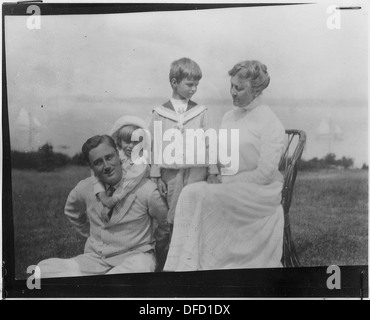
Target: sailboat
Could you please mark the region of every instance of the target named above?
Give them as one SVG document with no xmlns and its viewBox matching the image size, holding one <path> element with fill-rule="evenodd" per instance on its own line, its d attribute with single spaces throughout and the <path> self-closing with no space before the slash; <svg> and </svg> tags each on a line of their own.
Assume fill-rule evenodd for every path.
<svg viewBox="0 0 370 320">
<path fill-rule="evenodd" d="M 328 142 L 328 153 L 332 153 L 332 149 L 333 143 L 337 142 L 335 141 L 340 141 L 344 139 L 344 134 L 342 128 L 337 124 L 332 122 L 331 118 L 327 119 L 328 118 L 324 118 L 320 123 L 317 130 L 317 134 L 316 136 L 317 140 L 323 140 Z"/>
<path fill-rule="evenodd" d="M 41 126 L 42 126 L 39 120 L 34 116 L 32 116 L 30 112 L 23 108 L 24 109 L 21 109 L 19 114 L 15 123 L 17 131 L 22 133 L 22 135 L 27 136 L 29 136 L 24 140 L 28 141 L 28 145 L 24 148 L 28 151 L 34 150 L 34 142 L 35 138 L 41 131 Z"/>
</svg>

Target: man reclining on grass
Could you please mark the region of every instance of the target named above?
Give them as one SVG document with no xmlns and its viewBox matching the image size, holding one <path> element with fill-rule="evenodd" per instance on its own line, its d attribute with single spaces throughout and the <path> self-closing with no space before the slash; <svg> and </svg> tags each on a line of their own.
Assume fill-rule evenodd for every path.
<svg viewBox="0 0 370 320">
<path fill-rule="evenodd" d="M 103 206 L 96 196 L 94 190 L 95 177 L 89 177 L 78 184 L 70 193 L 65 208 L 65 213 L 78 232 L 88 238 L 85 247 L 84 254 L 71 259 L 60 259 L 54 258 L 45 260 L 39 263 L 42 278 L 66 277 L 126 273 L 154 272 L 156 267 L 155 246 L 162 246 L 168 239 L 169 230 L 167 223 L 167 217 L 168 207 L 159 193 L 155 184 L 145 177 L 126 198 L 116 205 L 115 212 L 108 221 L 102 217 Z M 97 177 L 106 186 L 107 194 L 111 194 L 123 183 L 124 177 L 118 151 L 114 141 L 109 135 L 91 137 L 83 146 L 82 153 Z M 154 218 L 158 226 L 154 232 Z"/>
</svg>

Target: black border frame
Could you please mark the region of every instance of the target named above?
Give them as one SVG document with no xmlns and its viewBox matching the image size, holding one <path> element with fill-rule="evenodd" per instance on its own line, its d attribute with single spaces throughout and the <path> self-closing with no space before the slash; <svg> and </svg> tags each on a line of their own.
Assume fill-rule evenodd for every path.
<svg viewBox="0 0 370 320">
<path fill-rule="evenodd" d="M 39 6 L 43 15 L 108 14 L 162 11 L 199 10 L 233 8 L 243 7 L 301 5 L 313 3 L 266 3 L 232 4 L 165 4 L 153 3 L 149 4 L 83 3 L 46 4 L 37 2 L 25 3 L 4 3 L 2 7 L 2 64 L 3 68 L 2 77 L 2 87 L 3 91 L 2 102 L 3 162 L 3 193 L 2 197 L 3 247 L 3 299 L 12 298 L 172 298 L 290 298 L 368 298 L 368 265 L 340 267 L 341 273 L 341 289 L 328 290 L 326 283 L 331 274 L 327 274 L 327 267 L 292 268 L 280 269 L 261 269 L 208 271 L 184 273 L 165 273 L 117 275 L 53 279 L 43 279 L 41 283 L 41 290 L 29 290 L 26 285 L 26 280 L 15 280 L 14 241 L 14 230 L 12 210 L 10 142 L 7 87 L 5 35 L 5 16 L 29 15 L 25 11 L 32 4 Z"/>
</svg>

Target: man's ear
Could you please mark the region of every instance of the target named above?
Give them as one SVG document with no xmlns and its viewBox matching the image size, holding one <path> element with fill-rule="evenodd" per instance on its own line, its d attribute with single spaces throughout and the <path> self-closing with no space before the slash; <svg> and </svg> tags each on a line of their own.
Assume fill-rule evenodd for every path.
<svg viewBox="0 0 370 320">
<path fill-rule="evenodd" d="M 174 87 L 179 83 L 177 81 L 176 78 L 172 78 L 170 82 L 171 86 Z"/>
<path fill-rule="evenodd" d="M 95 172 L 93 169 L 93 167 L 90 162 L 90 160 L 88 164 L 91 171 L 91 174 L 95 177 L 96 177 Z"/>
<path fill-rule="evenodd" d="M 90 160 L 89 159 L 87 163 L 89 167 L 90 168 L 93 175 L 95 176 L 95 173 L 93 169 L 93 166 Z"/>
</svg>

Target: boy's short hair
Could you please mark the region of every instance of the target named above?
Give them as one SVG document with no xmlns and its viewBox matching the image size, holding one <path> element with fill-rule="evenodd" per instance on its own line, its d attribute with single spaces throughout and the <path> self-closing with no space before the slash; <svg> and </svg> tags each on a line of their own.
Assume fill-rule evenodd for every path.
<svg viewBox="0 0 370 320">
<path fill-rule="evenodd" d="M 101 144 L 105 142 L 112 147 L 118 152 L 117 147 L 112 137 L 107 135 L 97 135 L 87 140 L 82 147 L 82 151 L 83 157 L 86 162 L 90 164 L 90 160 L 89 157 L 90 151 L 96 148 Z"/>
<path fill-rule="evenodd" d="M 170 82 L 174 78 L 179 82 L 186 78 L 191 79 L 198 81 L 202 78 L 202 72 L 198 64 L 192 60 L 188 58 L 182 58 L 173 62 L 172 62 L 170 70 L 169 78 Z"/>
<path fill-rule="evenodd" d="M 130 143 L 132 139 L 132 133 L 138 129 L 142 129 L 138 126 L 134 125 L 127 125 L 125 126 L 124 126 L 114 133 L 113 137 L 116 142 L 116 144 L 119 149 L 122 149 L 122 141 L 124 141 L 128 143 Z"/>
</svg>

